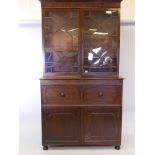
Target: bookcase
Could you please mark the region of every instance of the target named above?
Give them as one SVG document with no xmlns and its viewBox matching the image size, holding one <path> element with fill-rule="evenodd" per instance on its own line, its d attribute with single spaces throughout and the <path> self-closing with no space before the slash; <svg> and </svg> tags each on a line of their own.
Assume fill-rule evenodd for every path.
<svg viewBox="0 0 155 155">
<path fill-rule="evenodd" d="M 119 150 L 121 143 L 122 110 L 122 97 L 123 79 L 119 75 L 119 61 L 120 39 L 120 0 L 98 0 L 94 1 L 90 0 L 41 0 L 42 18 L 42 40 L 44 68 L 43 76 L 40 80 L 41 88 L 41 103 L 42 125 L 42 141 L 43 149 L 47 150 L 49 146 L 63 145 L 64 146 L 72 145 L 76 146 L 87 145 L 115 146 L 115 149 Z"/>
</svg>

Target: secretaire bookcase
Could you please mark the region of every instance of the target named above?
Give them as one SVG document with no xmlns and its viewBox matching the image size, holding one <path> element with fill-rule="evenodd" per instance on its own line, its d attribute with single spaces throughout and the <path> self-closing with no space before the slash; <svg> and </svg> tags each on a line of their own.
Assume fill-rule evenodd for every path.
<svg viewBox="0 0 155 155">
<path fill-rule="evenodd" d="M 122 94 L 123 78 L 119 78 L 119 61 L 120 39 L 120 6 L 121 0 L 41 0 L 42 16 L 42 36 L 44 71 L 43 76 L 40 80 L 41 86 L 41 103 L 42 125 L 42 141 L 43 149 L 47 150 L 49 146 L 76 146 L 88 145 L 115 146 L 115 149 L 120 149 L 121 141 L 122 111 Z"/>
</svg>

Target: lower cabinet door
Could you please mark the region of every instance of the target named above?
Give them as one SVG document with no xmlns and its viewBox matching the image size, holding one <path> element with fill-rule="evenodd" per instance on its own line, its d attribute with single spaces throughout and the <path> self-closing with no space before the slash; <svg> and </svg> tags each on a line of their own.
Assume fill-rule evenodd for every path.
<svg viewBox="0 0 155 155">
<path fill-rule="evenodd" d="M 121 142 L 121 108 L 115 107 L 89 107 L 84 109 L 84 143 L 90 145 L 88 144 L 97 145 L 113 145 L 120 144 Z"/>
<path fill-rule="evenodd" d="M 53 107 L 55 108 L 50 108 L 42 109 L 42 141 L 43 145 L 47 144 L 61 145 L 75 145 L 80 143 L 81 139 L 81 113 L 80 108 L 64 107 Z"/>
</svg>

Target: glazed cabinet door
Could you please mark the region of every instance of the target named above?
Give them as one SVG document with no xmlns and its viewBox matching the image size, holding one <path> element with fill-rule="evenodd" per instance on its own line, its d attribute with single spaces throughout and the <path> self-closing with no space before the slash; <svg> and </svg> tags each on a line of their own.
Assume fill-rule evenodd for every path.
<svg viewBox="0 0 155 155">
<path fill-rule="evenodd" d="M 120 144 L 121 134 L 121 109 L 119 108 L 98 107 L 97 107 L 89 107 L 84 109 L 84 140 L 85 144 L 103 145 L 113 145 Z"/>
<path fill-rule="evenodd" d="M 79 72 L 79 22 L 78 17 L 79 19 L 79 13 L 77 10 L 71 9 L 49 9 L 51 10 L 46 9 L 44 10 L 43 11 L 43 40 L 44 56 L 45 62 L 45 69 L 44 71 L 46 75 L 50 73 L 75 73 Z"/>
<path fill-rule="evenodd" d="M 81 139 L 81 123 L 80 116 L 81 118 L 81 113 L 79 108 L 63 107 L 57 107 L 59 108 L 42 109 L 42 125 L 43 145 L 53 144 L 58 145 L 62 145 L 60 144 L 67 145 L 75 145 L 80 143 Z"/>
<path fill-rule="evenodd" d="M 83 13 L 83 74 L 86 75 L 113 75 L 117 73 L 118 73 L 118 69 L 119 57 L 118 59 L 119 53 L 119 30 L 120 25 L 119 18 L 119 10 L 103 10 L 97 9 L 99 10 L 85 10 Z"/>
</svg>

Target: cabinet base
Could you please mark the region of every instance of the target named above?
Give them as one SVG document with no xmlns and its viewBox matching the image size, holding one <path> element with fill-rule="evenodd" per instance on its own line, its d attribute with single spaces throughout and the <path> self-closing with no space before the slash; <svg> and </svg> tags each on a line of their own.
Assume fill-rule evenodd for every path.
<svg viewBox="0 0 155 155">
<path fill-rule="evenodd" d="M 48 146 L 46 145 L 44 145 L 43 148 L 43 150 L 48 150 Z"/>
<path fill-rule="evenodd" d="M 48 145 L 44 145 L 43 148 L 43 150 L 48 150 Z M 116 150 L 120 150 L 120 145 L 116 145 L 115 148 Z"/>
<path fill-rule="evenodd" d="M 116 150 L 120 150 L 120 145 L 116 145 L 115 148 Z"/>
</svg>

